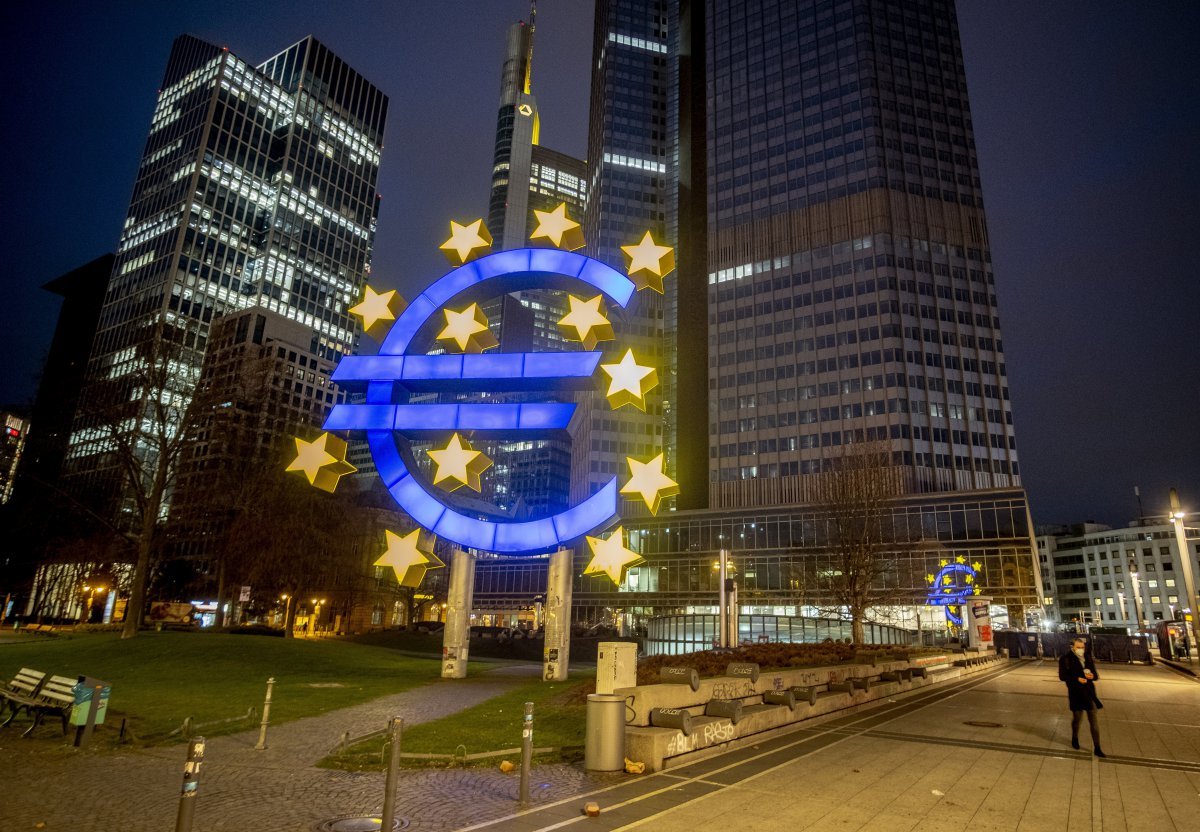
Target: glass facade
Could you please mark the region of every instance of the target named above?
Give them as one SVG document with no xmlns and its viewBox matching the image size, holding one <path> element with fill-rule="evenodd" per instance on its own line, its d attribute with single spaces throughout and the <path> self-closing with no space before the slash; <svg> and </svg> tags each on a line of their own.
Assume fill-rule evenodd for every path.
<svg viewBox="0 0 1200 832">
<path fill-rule="evenodd" d="M 669 153 L 672 143 L 668 122 L 669 66 L 667 4 L 657 0 L 618 2 L 599 1 L 596 5 L 588 149 L 588 197 L 584 223 L 587 254 L 624 271 L 625 265 L 621 246 L 636 244 L 648 230 L 664 244 L 676 245 L 666 234 Z M 622 320 L 613 320 L 618 340 L 604 343 L 606 362 L 615 362 L 631 347 L 641 363 L 658 367 L 661 385 L 645 396 L 645 412 L 627 406 L 614 411 L 600 393 L 579 396 L 581 412 L 574 440 L 575 461 L 572 470 L 572 498 L 577 501 L 591 495 L 614 476 L 627 476 L 626 455 L 646 461 L 664 451 L 664 414 L 669 408 L 670 369 L 665 365 L 663 297 L 650 290 L 640 291 Z M 621 516 L 645 514 L 645 504 L 622 499 Z M 673 278 L 664 281 L 666 290 L 673 291 Z M 673 466 L 673 449 L 668 449 L 668 466 Z"/>
<path fill-rule="evenodd" d="M 709 0 L 707 10 L 709 272 L 708 277 L 711 502 L 715 506 L 750 506 L 807 499 L 806 476 L 827 470 L 840 445 L 885 439 L 916 491 L 955 491 L 1020 485 L 1019 472 L 994 280 L 954 7 L 943 0 L 909 3 L 863 0 L 746 3 Z"/>
<path fill-rule="evenodd" d="M 677 511 L 653 518 L 625 519 L 627 546 L 647 561 L 628 570 L 624 582 L 617 587 L 604 575 L 582 575 L 589 556 L 577 552 L 573 593 L 574 619 L 591 623 L 608 622 L 618 615 L 630 615 L 634 625 L 646 624 L 651 617 L 715 610 L 719 593 L 718 552 L 727 549 L 739 593 L 739 604 L 745 613 L 814 617 L 837 606 L 825 593 L 822 574 L 838 567 L 828 548 L 831 514 L 818 508 L 793 506 L 729 510 Z M 887 520 L 893 539 L 906 541 L 890 557 L 890 582 L 901 590 L 898 606 L 908 608 L 890 613 L 897 623 L 915 624 L 918 613 L 928 622 L 943 620 L 941 609 L 920 612 L 928 592 L 928 575 L 937 572 L 941 561 L 977 563 L 978 582 L 985 594 L 1023 621 L 1023 608 L 1039 604 L 1039 589 L 1032 565 L 1030 521 L 1024 491 L 1014 488 L 943 495 L 914 495 L 893 502 Z M 495 607 L 502 596 L 528 599 L 545 591 L 544 564 L 516 583 L 504 573 L 516 566 L 512 560 L 480 560 L 477 568 L 476 605 Z"/>
<path fill-rule="evenodd" d="M 79 477 L 98 481 L 112 472 L 104 463 L 104 434 L 92 413 L 123 408 L 122 425 L 133 426 L 155 397 L 184 409 L 198 379 L 213 320 L 223 315 L 259 304 L 314 331 L 314 353 L 330 363 L 353 350 L 361 331 L 347 309 L 358 301 L 368 273 L 377 212 L 376 187 L 388 98 L 314 38 L 306 38 L 256 67 L 213 45 L 184 34 L 174 44 L 155 109 L 90 358 L 87 385 L 72 436 L 68 465 Z M 133 380 L 146 365 L 156 363 L 170 366 L 163 390 L 150 390 Z"/>
</svg>

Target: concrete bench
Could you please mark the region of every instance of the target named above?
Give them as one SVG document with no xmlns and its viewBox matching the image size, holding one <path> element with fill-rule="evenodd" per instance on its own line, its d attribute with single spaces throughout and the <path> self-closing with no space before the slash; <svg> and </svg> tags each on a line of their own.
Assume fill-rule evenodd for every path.
<svg viewBox="0 0 1200 832">
<path fill-rule="evenodd" d="M 671 760 L 762 732 L 783 728 L 798 722 L 931 684 L 943 674 L 959 675 L 966 671 L 950 665 L 950 656 L 938 654 L 908 661 L 876 659 L 876 663 L 810 668 L 760 670 L 757 676 L 746 667 L 739 668 L 740 675 L 698 679 L 689 668 L 675 668 L 660 675 L 672 681 L 614 690 L 627 699 L 626 757 L 646 763 L 648 771 L 662 770 Z"/>
</svg>

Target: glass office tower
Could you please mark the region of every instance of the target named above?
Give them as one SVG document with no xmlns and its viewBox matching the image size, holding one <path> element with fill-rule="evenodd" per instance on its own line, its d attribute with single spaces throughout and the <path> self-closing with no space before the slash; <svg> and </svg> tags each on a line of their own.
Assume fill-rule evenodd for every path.
<svg viewBox="0 0 1200 832">
<path fill-rule="evenodd" d="M 710 467 L 712 505 L 732 508 L 808 500 L 808 475 L 827 470 L 845 443 L 888 440 L 914 491 L 960 491 L 1020 485 L 995 287 L 954 6 L 947 1 L 711 2 L 707 3 L 708 172 Z"/>
<path fill-rule="evenodd" d="M 212 321 L 221 315 L 259 304 L 314 331 L 313 353 L 330 362 L 353 350 L 360 332 L 359 323 L 346 312 L 360 298 L 369 266 L 377 212 L 376 186 L 388 101 L 386 96 L 314 38 L 303 39 L 256 67 L 213 44 L 185 35 L 176 40 L 167 65 L 104 302 L 88 368 L 88 381 L 75 422 L 68 462 L 77 486 L 100 492 L 113 504 L 122 496 L 107 459 L 102 420 L 131 428 L 155 399 L 178 409 L 186 407 L 197 381 Z M 169 369 L 159 390 L 138 381 L 144 367 L 153 363 Z"/>
<path fill-rule="evenodd" d="M 811 590 L 827 550 L 815 488 L 849 444 L 887 442 L 907 493 L 894 506 L 920 544 L 899 559 L 897 583 L 909 593 L 911 627 L 927 592 L 926 577 L 941 559 L 960 557 L 981 565 L 981 586 L 1021 624 L 1023 608 L 1039 602 L 1027 505 L 1020 479 L 999 316 L 955 8 L 946 0 L 599 0 L 595 20 L 587 227 L 593 254 L 618 265 L 620 244 L 649 226 L 677 248 L 679 267 L 659 308 L 639 309 L 638 329 L 660 341 L 665 364 L 662 413 L 647 414 L 646 423 L 594 407 L 590 418 L 592 466 L 609 464 L 605 453 L 660 430 L 682 490 L 673 513 L 624 520 L 630 546 L 648 558 L 617 589 L 604 579 L 578 577 L 574 596 L 578 620 L 710 611 L 717 601 L 710 565 L 722 547 L 738 562 L 746 611 L 790 615 L 826 604 Z"/>
</svg>

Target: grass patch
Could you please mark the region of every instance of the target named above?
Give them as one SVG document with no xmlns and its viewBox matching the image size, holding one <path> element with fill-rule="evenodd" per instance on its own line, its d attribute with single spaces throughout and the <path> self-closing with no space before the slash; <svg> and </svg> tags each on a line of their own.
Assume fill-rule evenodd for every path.
<svg viewBox="0 0 1200 832">
<path fill-rule="evenodd" d="M 470 754 L 520 747 L 524 702 L 534 702 L 533 743 L 535 747 L 552 747 L 564 750 L 539 759 L 574 759 L 584 744 L 586 698 L 580 693 L 591 679 L 591 673 L 575 673 L 562 683 L 549 683 L 534 679 L 504 694 L 448 717 L 407 728 L 402 736 L 402 749 L 404 753 L 454 754 L 460 745 Z M 350 747 L 345 755 L 326 757 L 319 766 L 351 771 L 383 770 L 382 750 L 386 740 L 379 736 Z M 405 759 L 404 763 L 411 766 L 454 765 L 453 762 L 435 762 Z M 480 761 L 480 765 L 498 765 L 499 759 Z"/>
<path fill-rule="evenodd" d="M 105 729 L 96 737 L 115 736 L 123 717 L 136 742 L 164 741 L 189 715 L 197 725 L 245 714 L 251 706 L 261 711 L 268 676 L 276 678 L 270 717 L 273 725 L 356 704 L 431 682 L 440 675 L 438 660 L 402 656 L 391 650 L 341 642 L 211 633 L 143 632 L 137 638 L 122 641 L 116 634 L 77 635 L 50 639 L 38 637 L 0 648 L 0 677 L 7 683 L 21 667 L 31 667 L 56 675 L 74 676 L 84 674 L 110 682 L 113 686 Z M 208 737 L 235 732 L 257 725 L 256 719 L 202 727 L 197 730 Z"/>
</svg>

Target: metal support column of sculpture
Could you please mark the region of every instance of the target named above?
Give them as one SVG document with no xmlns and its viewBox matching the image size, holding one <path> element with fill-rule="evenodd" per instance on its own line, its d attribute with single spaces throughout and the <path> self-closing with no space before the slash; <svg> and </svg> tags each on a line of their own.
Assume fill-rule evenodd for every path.
<svg viewBox="0 0 1200 832">
<path fill-rule="evenodd" d="M 476 560 L 475 554 L 466 550 L 456 549 L 450 567 L 450 577 L 445 621 L 441 678 L 466 678 L 470 633 L 470 614 L 472 607 Z"/>
<path fill-rule="evenodd" d="M 550 555 L 548 572 L 545 611 L 545 630 L 543 680 L 548 681 L 564 681 L 567 676 L 570 642 L 570 613 L 571 607 L 573 567 L 571 550 L 559 549 Z"/>
</svg>

